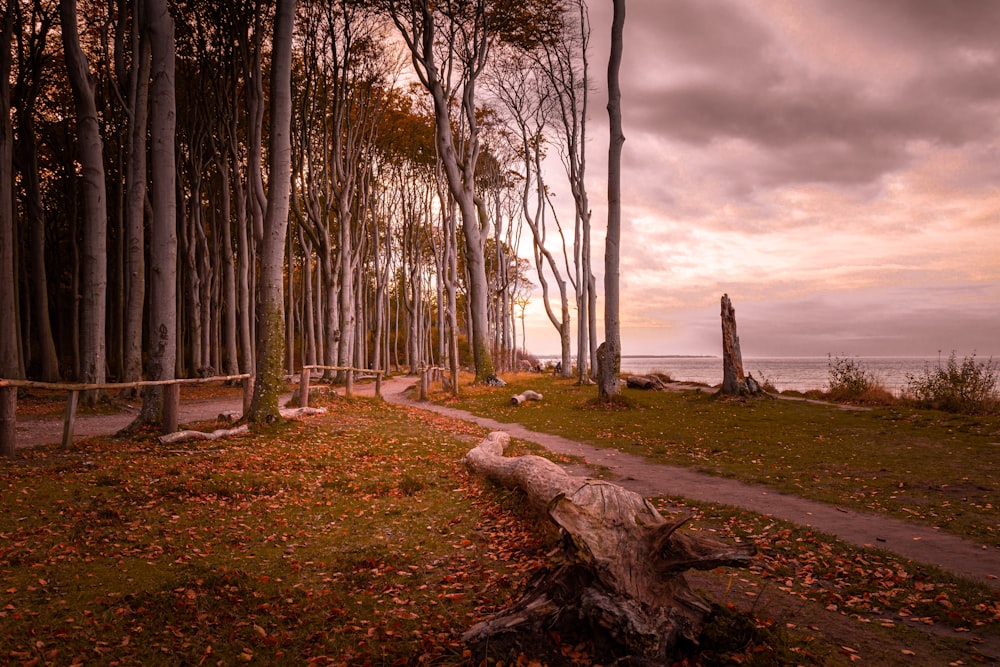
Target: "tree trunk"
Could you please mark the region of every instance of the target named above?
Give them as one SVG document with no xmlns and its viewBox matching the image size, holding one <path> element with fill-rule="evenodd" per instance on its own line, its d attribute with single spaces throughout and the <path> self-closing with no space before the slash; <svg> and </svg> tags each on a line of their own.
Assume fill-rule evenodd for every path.
<svg viewBox="0 0 1000 667">
<path fill-rule="evenodd" d="M 625 0 L 614 0 L 614 13 L 612 26 L 611 55 L 609 59 L 608 74 L 610 138 L 608 165 L 608 220 L 605 255 L 605 342 L 598 349 L 599 381 L 599 394 L 603 400 L 612 400 L 620 394 L 620 369 L 621 347 L 619 313 L 619 280 L 621 221 L 621 156 L 624 137 L 622 130 L 621 99 L 619 76 L 623 47 L 623 31 L 625 16 Z M 603 346 L 604 350 L 603 361 L 600 350 Z"/>
<path fill-rule="evenodd" d="M 55 345 L 49 307 L 49 288 L 45 255 L 47 222 L 42 198 L 35 124 L 36 102 L 41 90 L 42 72 L 44 68 L 47 38 L 54 15 L 48 13 L 27 32 L 31 37 L 18 53 L 19 64 L 13 105 L 16 109 L 18 132 L 14 146 L 14 166 L 19 171 L 24 194 L 24 212 L 29 233 L 29 258 L 26 263 L 31 279 L 31 301 L 34 329 L 32 337 L 38 349 L 39 379 L 54 382 L 60 379 L 58 356 Z M 17 15 L 15 3 L 10 3 L 10 11 L 14 13 L 14 31 L 24 32 L 23 18 Z M 10 64 L 7 60 L 0 68 L 9 76 Z M 0 113 L 9 113 L 10 107 L 6 100 L 0 104 L 6 111 Z M 11 53 L 9 44 L 8 49 L 0 54 L 0 59 L 5 58 L 4 53 Z"/>
<path fill-rule="evenodd" d="M 734 308 L 726 293 L 721 299 L 721 310 L 723 349 L 723 380 L 721 392 L 724 395 L 752 395 L 761 393 L 762 389 L 758 383 L 750 376 L 745 375 L 743 366 Z"/>
<path fill-rule="evenodd" d="M 66 63 L 75 106 L 83 191 L 83 228 L 80 327 L 81 381 L 88 383 L 103 383 L 105 379 L 105 322 L 107 279 L 107 209 L 103 146 L 95 97 L 95 84 L 87 58 L 80 44 L 77 22 L 76 0 L 60 0 L 62 34 Z M 84 401 L 95 401 L 98 395 L 88 393 Z"/>
<path fill-rule="evenodd" d="M 468 466 L 505 486 L 523 490 L 530 505 L 547 515 L 561 531 L 562 545 L 554 565 L 544 569 L 517 603 L 471 628 L 462 639 L 476 645 L 504 633 L 558 629 L 559 621 L 576 630 L 588 628 L 626 649 L 635 657 L 664 662 L 680 637 L 695 641 L 711 607 L 691 590 L 683 574 L 687 569 L 713 569 L 720 566 L 748 567 L 755 550 L 754 545 L 736 545 L 677 531 L 690 517 L 666 519 L 646 500 L 633 492 L 609 483 L 570 475 L 554 463 L 538 456 L 503 457 L 503 448 L 510 442 L 508 433 L 494 431 L 464 457 Z"/>
<path fill-rule="evenodd" d="M 173 379 L 176 375 L 177 357 L 177 294 L 176 279 L 178 246 L 177 235 L 176 165 L 175 146 L 176 122 L 174 25 L 165 0 L 145 0 L 145 14 L 151 49 L 150 126 L 152 216 L 150 227 L 149 336 L 146 344 L 147 354 L 146 377 L 151 380 Z M 146 387 L 142 409 L 136 423 L 162 423 L 164 415 L 164 387 Z"/>
<path fill-rule="evenodd" d="M 133 34 L 133 65 L 129 77 L 128 95 L 131 112 L 128 129 L 126 180 L 125 231 L 126 235 L 126 300 L 124 322 L 124 381 L 138 381 L 142 374 L 143 314 L 146 293 L 144 219 L 146 195 L 147 126 L 150 62 L 149 43 L 142 26 L 141 3 L 137 3 Z"/>
<path fill-rule="evenodd" d="M 224 317 L 222 327 L 225 353 L 223 371 L 225 375 L 234 375 L 239 373 L 237 332 L 237 315 L 238 305 L 236 285 L 236 275 L 231 226 L 231 187 L 229 163 L 225 154 L 216 154 L 216 162 L 220 178 L 220 235 L 217 241 L 220 249 L 222 268 L 222 285 Z"/>
<path fill-rule="evenodd" d="M 0 16 L 0 104 L 0 377 L 14 379 L 19 377 L 18 338 L 16 312 L 16 281 L 14 262 L 15 229 L 14 222 L 13 191 L 14 184 L 13 169 L 13 131 L 10 116 L 10 73 L 12 64 L 11 51 L 15 8 L 11 2 Z M 7 390 L 1 393 L 0 400 L 16 401 L 16 391 Z M 13 432 L 13 414 L 11 414 L 9 432 Z M 13 454 L 13 437 L 10 438 L 11 450 L 8 454 Z"/>
<path fill-rule="evenodd" d="M 283 261 L 289 211 L 291 163 L 291 56 L 296 0 L 278 0 L 276 9 L 271 70 L 270 147 L 269 192 L 265 217 L 265 230 L 260 256 L 260 274 L 257 302 L 258 321 L 255 389 L 248 419 L 253 423 L 272 422 L 280 418 L 278 398 L 284 383 L 282 369 L 285 342 L 284 338 Z"/>
</svg>

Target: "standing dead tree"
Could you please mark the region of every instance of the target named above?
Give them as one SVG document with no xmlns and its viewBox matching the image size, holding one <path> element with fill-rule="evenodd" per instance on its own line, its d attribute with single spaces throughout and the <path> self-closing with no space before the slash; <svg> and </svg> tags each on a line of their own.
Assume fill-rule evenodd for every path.
<svg viewBox="0 0 1000 667">
<path fill-rule="evenodd" d="M 727 294 L 723 294 L 721 301 L 721 311 L 723 346 L 723 380 L 721 394 L 734 396 L 759 394 L 763 391 L 758 382 L 751 376 L 745 374 L 742 361 L 739 338 L 737 332 L 735 310 Z"/>
<path fill-rule="evenodd" d="M 476 645 L 501 634 L 550 628 L 560 620 L 599 631 L 637 657 L 652 661 L 663 661 L 681 636 L 695 641 L 711 606 L 692 591 L 683 576 L 687 569 L 713 569 L 720 566 L 747 566 L 756 550 L 752 544 L 734 545 L 677 531 L 690 517 L 667 520 L 644 497 L 614 484 L 570 475 L 551 461 L 535 456 L 503 457 L 503 448 L 510 442 L 508 433 L 494 431 L 464 457 L 468 466 L 503 485 L 525 491 L 529 503 L 546 514 L 559 528 L 563 543 L 554 565 L 540 572 L 518 603 L 469 629 L 462 639 Z"/>
</svg>

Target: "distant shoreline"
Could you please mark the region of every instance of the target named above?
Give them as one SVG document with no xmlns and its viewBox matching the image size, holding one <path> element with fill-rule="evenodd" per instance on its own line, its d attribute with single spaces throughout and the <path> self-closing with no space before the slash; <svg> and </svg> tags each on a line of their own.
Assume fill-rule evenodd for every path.
<svg viewBox="0 0 1000 667">
<path fill-rule="evenodd" d="M 621 355 L 621 359 L 717 359 L 722 358 L 715 355 L 695 355 L 675 354 L 661 355 L 639 354 L 634 354 L 630 355 Z M 539 355 L 532 355 L 539 359 L 556 359 L 561 358 L 561 354 L 543 354 Z"/>
</svg>

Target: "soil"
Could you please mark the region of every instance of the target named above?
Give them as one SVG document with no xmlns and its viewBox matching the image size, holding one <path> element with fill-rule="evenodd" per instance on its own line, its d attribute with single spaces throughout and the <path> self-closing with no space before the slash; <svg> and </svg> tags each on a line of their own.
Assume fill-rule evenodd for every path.
<svg viewBox="0 0 1000 667">
<path fill-rule="evenodd" d="M 410 399 L 405 393 L 416 383 L 413 377 L 399 376 L 382 381 L 382 397 L 387 401 L 475 423 L 488 429 L 507 431 L 513 437 L 536 443 L 553 452 L 581 458 L 586 463 L 567 465 L 571 473 L 591 477 L 595 465 L 606 472 L 601 476 L 647 497 L 668 495 L 740 507 L 814 528 L 859 546 L 885 549 L 915 561 L 930 564 L 1000 590 L 1000 548 L 976 544 L 942 532 L 882 516 L 867 514 L 776 492 L 763 487 L 695 472 L 686 468 L 656 464 L 634 455 L 595 447 L 475 415 L 464 411 Z M 759 584 L 736 576 L 715 573 L 690 573 L 692 585 L 715 600 L 731 600 L 738 608 L 764 610 L 791 629 L 814 634 L 819 645 L 833 648 L 822 659 L 823 664 L 849 664 L 864 656 L 868 664 L 936 664 L 947 655 L 954 665 L 954 651 L 965 647 L 979 664 L 1000 665 L 1000 638 L 973 632 L 959 638 L 949 631 L 925 627 L 912 628 L 929 636 L 932 646 L 939 645 L 940 654 L 909 657 L 905 631 L 889 641 L 885 633 L 871 634 L 859 631 L 857 621 L 772 589 L 764 590 Z M 18 420 L 17 427 L 18 448 L 61 442 L 63 421 L 52 416 Z M 221 413 L 242 408 L 239 396 L 181 402 L 179 421 L 184 424 L 215 420 Z M 117 414 L 85 415 L 77 416 L 74 440 L 115 433 L 131 423 L 136 413 L 128 411 Z M 355 395 L 374 395 L 373 383 L 356 383 Z M 283 406 L 291 395 L 282 398 Z"/>
</svg>

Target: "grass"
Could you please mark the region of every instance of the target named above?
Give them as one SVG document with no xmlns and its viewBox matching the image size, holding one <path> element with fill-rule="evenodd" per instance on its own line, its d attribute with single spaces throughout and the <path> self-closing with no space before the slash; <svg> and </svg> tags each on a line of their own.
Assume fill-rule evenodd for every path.
<svg viewBox="0 0 1000 667">
<path fill-rule="evenodd" d="M 603 407 L 595 403 L 596 388 L 545 375 L 525 374 L 510 376 L 507 388 L 465 387 L 459 400 L 440 398 L 449 405 L 502 421 L 516 421 L 536 431 L 552 433 L 596 446 L 613 448 L 663 463 L 690 467 L 699 471 L 760 484 L 803 497 L 929 525 L 987 545 L 1000 546 L 1000 457 L 1000 417 L 972 417 L 896 405 L 859 410 L 799 400 L 771 400 L 733 401 L 698 392 L 650 392 L 622 389 L 628 407 Z M 541 391 L 546 400 L 517 407 L 509 406 L 509 396 L 527 389 Z"/>
<path fill-rule="evenodd" d="M 331 402 L 332 416 L 288 423 L 269 431 L 208 444 L 160 445 L 153 437 L 132 441 L 92 439 L 66 452 L 47 447 L 24 451 L 0 468 L 0 590 L 5 591 L 0 613 L 0 662 L 35 664 L 279 664 L 283 662 L 333 664 L 465 664 L 460 634 L 475 620 L 510 602 L 519 582 L 545 558 L 535 522 L 510 511 L 510 494 L 467 476 L 460 458 L 483 434 L 479 428 L 369 401 L 339 400 Z"/>
<path fill-rule="evenodd" d="M 589 633 L 574 637 L 543 636 L 533 643 L 494 644 L 474 656 L 459 642 L 462 631 L 517 598 L 530 576 L 546 563 L 556 536 L 525 507 L 520 495 L 467 475 L 460 459 L 486 432 L 475 425 L 365 399 L 325 398 L 328 414 L 217 442 L 162 445 L 150 434 L 132 440 L 90 439 L 67 450 L 35 447 L 0 466 L 0 638 L 0 662 L 19 664 L 217 665 L 242 664 L 427 665 L 605 664 Z M 708 631 L 729 639 L 690 649 L 686 664 L 846 664 L 852 661 L 844 646 L 868 656 L 900 657 L 900 646 L 932 665 L 982 657 L 961 639 L 995 636 L 1000 613 L 992 593 L 882 553 L 856 550 L 820 534 L 732 508 L 661 498 L 654 501 L 667 512 L 682 509 L 696 515 L 685 530 L 712 531 L 728 539 L 755 541 L 763 553 L 749 571 L 721 571 L 698 575 L 717 604 Z M 547 399 L 514 409 L 504 402 L 512 390 L 469 388 L 463 399 L 497 415 L 553 425 L 574 418 L 581 433 L 601 423 L 599 433 L 633 432 L 636 414 L 648 417 L 653 429 L 680 432 L 679 418 L 669 426 L 653 395 L 632 393 L 629 408 L 586 407 L 589 389 L 554 380 L 542 388 Z M 682 394 L 683 405 L 705 412 L 702 419 L 771 407 L 722 403 Z M 949 635 L 938 644 L 908 626 L 930 623 Z M 760 602 L 767 588 L 781 593 L 780 602 Z M 524 377 L 524 388 L 539 388 L 535 375 Z M 827 615 L 820 620 L 805 622 L 813 608 Z M 517 441 L 513 453 L 536 450 Z M 853 625 L 831 631 L 841 617 Z"/>
</svg>

